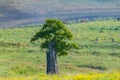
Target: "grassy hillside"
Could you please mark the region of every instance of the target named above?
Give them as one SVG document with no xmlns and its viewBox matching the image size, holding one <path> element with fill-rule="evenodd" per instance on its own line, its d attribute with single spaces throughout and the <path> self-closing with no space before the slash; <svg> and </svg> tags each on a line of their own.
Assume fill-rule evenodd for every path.
<svg viewBox="0 0 120 80">
<path fill-rule="evenodd" d="M 120 63 L 119 65 L 120 59 L 120 22 L 115 20 L 105 20 L 103 21 L 96 21 L 84 23 L 74 24 L 66 25 L 71 31 L 74 35 L 74 42 L 79 44 L 80 48 L 79 50 L 71 50 L 67 56 L 60 56 L 59 59 L 59 64 L 60 74 L 74 74 L 78 73 L 101 72 L 109 72 L 117 70 L 119 71 L 120 69 Z M 46 65 L 45 52 L 47 50 L 42 50 L 38 47 L 41 45 L 37 42 L 31 44 L 30 41 L 31 37 L 41 28 L 39 27 L 27 27 L 23 28 L 16 28 L 4 29 L 0 29 L 0 76 L 13 76 L 30 75 L 45 74 Z"/>
<path fill-rule="evenodd" d="M 120 78 L 119 73 L 120 75 L 120 72 L 113 72 L 111 73 L 106 73 L 108 74 L 104 73 L 98 73 L 100 74 L 96 73 L 84 74 L 80 74 L 74 75 L 76 74 L 70 75 L 56 75 L 52 76 L 48 75 L 43 75 L 29 76 L 14 77 L 6 77 L 0 78 L 0 80 L 29 80 L 27 79 L 32 80 L 115 80 L 115 79 L 119 80 Z"/>
</svg>

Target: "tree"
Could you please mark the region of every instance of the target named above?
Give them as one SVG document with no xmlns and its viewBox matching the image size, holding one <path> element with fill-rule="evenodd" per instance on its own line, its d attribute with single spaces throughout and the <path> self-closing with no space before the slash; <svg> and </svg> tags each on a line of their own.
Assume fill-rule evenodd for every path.
<svg viewBox="0 0 120 80">
<path fill-rule="evenodd" d="M 57 56 L 60 55 L 58 56 L 62 55 L 66 55 L 68 50 L 70 50 L 72 48 L 78 48 L 76 44 L 73 43 L 69 40 L 71 40 L 73 36 L 69 30 L 67 30 L 67 29 L 63 23 L 62 21 L 55 19 L 46 19 L 46 23 L 43 26 L 39 31 L 39 32 L 36 33 L 31 40 L 31 42 L 36 41 L 34 40 L 42 39 L 41 46 L 41 48 L 46 48 L 47 50 L 46 54 L 47 64 L 47 74 L 58 74 L 58 69 Z"/>
</svg>

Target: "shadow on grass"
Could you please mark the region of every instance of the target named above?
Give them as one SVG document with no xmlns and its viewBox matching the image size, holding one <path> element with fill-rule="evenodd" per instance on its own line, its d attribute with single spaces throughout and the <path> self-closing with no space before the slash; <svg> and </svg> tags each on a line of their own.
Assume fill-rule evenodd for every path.
<svg viewBox="0 0 120 80">
<path fill-rule="evenodd" d="M 98 66 L 88 65 L 79 65 L 76 67 L 84 67 L 93 69 L 102 70 L 106 70 L 107 68 L 102 66 Z"/>
<path fill-rule="evenodd" d="M 16 47 L 29 47 L 30 45 L 25 43 L 19 42 L 0 42 L 0 46 L 7 47 L 11 47 L 9 46 Z"/>
<path fill-rule="evenodd" d="M 120 53 L 110 53 L 110 55 L 116 57 L 120 58 Z"/>
</svg>

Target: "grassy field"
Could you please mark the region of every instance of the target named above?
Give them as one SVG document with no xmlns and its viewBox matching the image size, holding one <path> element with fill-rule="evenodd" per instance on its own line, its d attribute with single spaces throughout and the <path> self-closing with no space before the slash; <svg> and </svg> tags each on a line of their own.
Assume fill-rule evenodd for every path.
<svg viewBox="0 0 120 80">
<path fill-rule="evenodd" d="M 52 76 L 48 75 L 42 75 L 32 76 L 28 76 L 14 77 L 0 78 L 0 80 L 119 80 L 120 78 L 119 73 L 120 75 L 120 72 L 114 72 L 110 73 L 108 74 L 109 73 L 105 74 L 107 73 L 102 74 L 98 73 L 100 74 L 97 73 L 85 74 L 69 75 L 58 75 L 60 76 L 56 75 Z"/>
<path fill-rule="evenodd" d="M 119 71 L 120 69 L 120 63 L 119 65 L 120 59 L 120 22 L 116 20 L 104 20 L 102 21 L 96 21 L 83 23 L 73 24 L 66 25 L 68 28 L 74 35 L 74 39 L 73 41 L 78 44 L 79 44 L 80 48 L 79 50 L 74 50 L 76 49 L 71 50 L 67 56 L 60 56 L 59 59 L 59 64 L 60 74 L 62 75 L 66 74 L 67 75 L 75 75 L 81 73 L 87 74 L 90 73 L 110 73 L 114 71 Z M 46 64 L 46 58 L 45 51 L 47 50 L 42 50 L 38 47 L 41 45 L 37 42 L 34 43 L 30 43 L 30 40 L 33 35 L 41 28 L 39 27 L 35 27 L 31 26 L 31 27 L 20 28 L 0 29 L 0 76 L 3 77 L 8 77 L 13 76 L 11 77 L 20 76 L 30 76 L 43 75 L 45 74 Z"/>
</svg>

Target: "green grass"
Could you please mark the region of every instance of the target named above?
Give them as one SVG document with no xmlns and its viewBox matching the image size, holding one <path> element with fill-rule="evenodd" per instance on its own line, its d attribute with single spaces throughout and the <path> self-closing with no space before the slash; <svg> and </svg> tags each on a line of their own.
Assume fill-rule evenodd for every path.
<svg viewBox="0 0 120 80">
<path fill-rule="evenodd" d="M 59 64 L 60 74 L 75 74 L 79 73 L 98 72 L 110 72 L 116 70 L 120 70 L 120 63 L 119 65 L 120 59 L 120 22 L 115 20 L 104 20 L 102 21 L 95 21 L 91 22 L 74 24 L 66 25 L 68 28 L 74 35 L 74 39 L 73 41 L 78 44 L 79 44 L 80 48 L 79 50 L 74 50 L 76 49 L 71 50 L 67 56 L 60 56 L 58 60 L 59 60 Z M 15 76 L 28 75 L 45 74 L 46 64 L 46 58 L 45 51 L 47 50 L 42 50 L 39 48 L 40 44 L 36 42 L 34 43 L 30 43 L 30 40 L 33 35 L 41 28 L 39 27 L 26 27 L 24 28 L 2 29 L 0 29 L 0 76 Z M 98 36 L 98 41 L 96 41 L 96 39 Z M 114 40 L 114 42 L 112 42 L 112 37 Z"/>
</svg>

